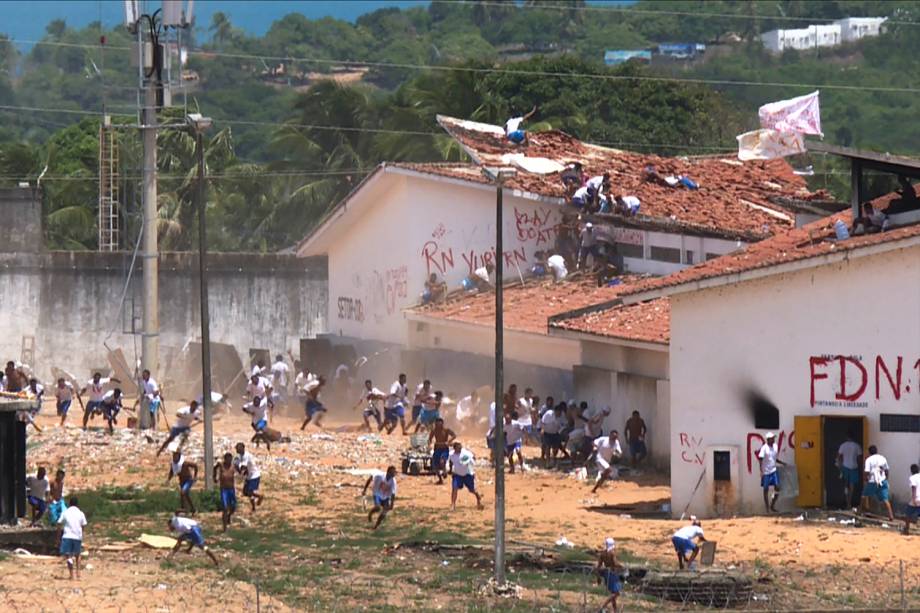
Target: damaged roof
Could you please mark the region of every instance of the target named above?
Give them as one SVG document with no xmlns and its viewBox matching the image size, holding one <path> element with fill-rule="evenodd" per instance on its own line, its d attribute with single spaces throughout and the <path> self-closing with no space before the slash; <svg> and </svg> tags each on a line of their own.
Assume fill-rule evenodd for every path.
<svg viewBox="0 0 920 613">
<path fill-rule="evenodd" d="M 518 282 L 504 285 L 504 302 L 503 321 L 505 329 L 544 335 L 549 334 L 550 320 L 554 321 L 554 328 L 575 330 L 634 341 L 667 344 L 669 335 L 669 309 L 666 300 L 658 300 L 654 306 L 614 304 L 618 296 L 628 288 L 647 277 L 636 275 L 623 275 L 619 285 L 598 287 L 593 276 L 576 276 L 557 283 L 549 279 L 527 278 L 523 285 Z M 415 307 L 407 311 L 410 317 L 436 319 L 485 326 L 494 326 L 495 296 L 493 292 L 455 294 L 445 302 Z M 594 314 L 593 307 L 604 309 Z M 600 317 L 601 321 L 588 315 Z"/>
<path fill-rule="evenodd" d="M 657 297 L 741 281 L 750 276 L 766 276 L 780 272 L 778 267 L 788 264 L 804 268 L 821 265 L 829 258 L 851 257 L 920 244 L 920 224 L 915 220 L 898 228 L 896 216 L 892 217 L 893 227 L 885 232 L 851 237 L 844 240 L 836 240 L 834 222 L 839 219 L 850 227 L 852 223 L 852 211 L 846 211 L 822 218 L 814 222 L 747 246 L 743 249 L 699 264 L 664 277 L 644 279 L 632 285 L 622 294 L 627 302 L 638 302 Z M 898 194 L 892 193 L 872 201 L 876 209 L 884 210 Z M 917 217 L 917 212 L 913 211 L 907 214 Z"/>
<path fill-rule="evenodd" d="M 640 213 L 719 231 L 727 230 L 763 238 L 794 226 L 794 213 L 778 203 L 782 199 L 808 200 L 827 196 L 809 191 L 803 178 L 797 175 L 786 161 L 742 162 L 729 156 L 672 158 L 635 153 L 585 143 L 562 131 L 529 132 L 527 144 L 516 145 L 507 140 L 501 127 L 438 115 L 438 122 L 462 147 L 476 163 L 486 166 L 508 166 L 507 154 L 522 154 L 531 158 L 543 158 L 563 164 L 576 161 L 582 163 L 588 176 L 595 176 L 609 171 L 614 192 L 637 196 L 642 203 Z M 559 173 L 537 174 L 519 169 L 518 174 L 505 183 L 509 188 L 549 197 L 564 198 L 564 192 Z M 651 163 L 661 175 L 686 175 L 701 186 L 698 190 L 666 187 L 644 181 L 644 168 Z M 448 166 L 429 170 L 423 165 L 415 165 L 419 171 L 454 176 Z M 457 170 L 456 178 L 471 178 L 471 170 Z"/>
</svg>

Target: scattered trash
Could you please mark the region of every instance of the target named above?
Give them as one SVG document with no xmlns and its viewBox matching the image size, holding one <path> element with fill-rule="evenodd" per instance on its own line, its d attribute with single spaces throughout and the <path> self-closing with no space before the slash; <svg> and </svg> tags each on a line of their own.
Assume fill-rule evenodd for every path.
<svg viewBox="0 0 920 613">
<path fill-rule="evenodd" d="M 449 561 L 445 560 L 443 561 L 442 562 L 442 566 L 447 566 L 449 565 Z"/>
<path fill-rule="evenodd" d="M 794 521 L 804 521 L 805 519 L 804 515 L 799 515 L 798 517 L 794 518 L 793 522 Z"/>
<path fill-rule="evenodd" d="M 837 520 L 837 518 L 835 517 L 831 517 L 826 521 L 831 522 L 836 522 Z"/>
<path fill-rule="evenodd" d="M 564 536 L 563 536 L 555 542 L 556 546 L 560 547 L 564 547 L 570 549 L 574 548 L 575 545 Z"/>
<path fill-rule="evenodd" d="M 507 581 L 501 585 L 497 584 L 494 578 L 490 578 L 489 581 L 479 588 L 479 593 L 484 596 L 495 596 L 505 598 L 513 598 L 517 599 L 521 598 L 522 592 L 522 587 Z"/>
<path fill-rule="evenodd" d="M 146 534 L 142 534 L 137 540 L 144 545 L 157 549 L 172 549 L 175 545 L 177 541 L 173 537 Z"/>
<path fill-rule="evenodd" d="M 314 440 L 335 441 L 335 437 L 329 434 L 325 433 L 316 433 L 311 435 L 311 439 Z M 358 440 L 361 440 L 360 436 Z"/>
<path fill-rule="evenodd" d="M 372 442 L 379 445 L 383 442 L 380 436 L 373 434 L 365 434 L 357 437 L 357 441 L 362 442 L 369 443 L 367 442 Z"/>
</svg>

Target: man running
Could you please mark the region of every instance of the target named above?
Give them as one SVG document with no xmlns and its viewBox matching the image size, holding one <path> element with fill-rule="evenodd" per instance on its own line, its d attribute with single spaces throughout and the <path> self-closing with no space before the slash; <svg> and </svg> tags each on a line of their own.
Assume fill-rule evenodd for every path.
<svg viewBox="0 0 920 613">
<path fill-rule="evenodd" d="M 103 416 L 107 422 L 110 434 L 114 434 L 114 426 L 117 422 L 117 417 L 122 408 L 122 391 L 119 387 L 106 392 L 103 396 L 100 407 Z"/>
<path fill-rule="evenodd" d="M 72 403 L 74 392 L 74 388 L 73 384 L 63 378 L 59 378 L 54 389 L 54 394 L 56 401 L 56 412 L 60 419 L 60 427 L 64 426 L 69 409 Z"/>
<path fill-rule="evenodd" d="M 371 476 L 365 483 L 362 493 L 365 496 L 368 488 L 373 483 L 374 506 L 368 514 L 368 522 L 371 522 L 374 514 L 379 512 L 380 514 L 373 528 L 375 530 L 379 527 L 386 515 L 393 509 L 397 493 L 396 472 L 395 466 L 389 466 L 385 475 L 379 473 Z"/>
<path fill-rule="evenodd" d="M 603 582 L 607 590 L 610 594 L 609 598 L 602 604 L 600 611 L 606 611 L 608 604 L 615 613 L 617 612 L 617 599 L 622 590 L 621 575 L 624 567 L 618 560 L 615 551 L 615 540 L 611 537 L 607 537 L 604 542 L 603 550 L 600 552 L 595 570 L 598 576 L 599 580 Z"/>
<path fill-rule="evenodd" d="M 49 483 L 46 474 L 46 469 L 43 467 L 39 467 L 34 477 L 30 476 L 26 478 L 26 485 L 28 489 L 28 493 L 27 500 L 32 509 L 31 526 L 36 526 L 44 515 L 47 507 L 47 495 L 49 487 Z"/>
<path fill-rule="evenodd" d="M 101 413 L 103 398 L 105 394 L 104 386 L 111 382 L 120 383 L 120 381 L 114 378 L 103 378 L 99 372 L 95 372 L 91 380 L 79 391 L 78 397 L 89 390 L 89 398 L 84 407 L 84 412 L 82 426 L 85 431 L 88 421 L 91 415 L 95 415 Z"/>
<path fill-rule="evenodd" d="M 282 354 L 277 354 L 275 361 L 271 367 L 271 386 L 274 391 L 274 399 L 277 399 L 279 403 L 283 405 L 287 403 L 288 375 L 289 377 L 290 368 L 284 360 Z"/>
<path fill-rule="evenodd" d="M 522 453 L 523 440 L 525 431 L 518 421 L 518 415 L 516 411 L 505 415 L 505 454 L 508 459 L 510 468 L 509 472 L 514 475 L 515 471 L 514 455 L 517 454 L 522 474 L 524 471 L 524 459 Z"/>
<path fill-rule="evenodd" d="M 222 462 L 216 464 L 213 468 L 213 480 L 219 484 L 222 515 L 222 520 L 223 532 L 226 532 L 231 520 L 232 515 L 237 511 L 237 498 L 235 492 L 235 477 L 237 470 L 234 464 L 232 453 L 228 452 L 224 454 Z"/>
<path fill-rule="evenodd" d="M 474 455 L 470 451 L 464 448 L 460 442 L 453 442 L 453 450 L 448 457 L 449 473 L 452 477 L 451 492 L 451 510 L 455 510 L 458 493 L 465 486 L 476 498 L 478 509 L 483 510 L 481 495 L 476 491 L 475 484 Z"/>
<path fill-rule="evenodd" d="M 266 400 L 256 395 L 251 401 L 243 405 L 242 410 L 251 416 L 251 426 L 254 432 L 251 442 L 255 443 L 258 447 L 261 441 L 265 441 L 268 448 L 270 449 L 270 443 L 264 436 L 264 431 L 268 424 L 267 420 L 268 404 Z"/>
<path fill-rule="evenodd" d="M 194 400 L 187 406 L 181 407 L 177 410 L 175 423 L 171 428 L 167 438 L 158 450 L 156 455 L 159 456 L 168 446 L 174 439 L 189 432 L 193 424 L 202 420 L 198 402 Z"/>
<path fill-rule="evenodd" d="M 414 423 L 417 427 L 420 415 L 426 403 L 432 394 L 431 391 L 431 380 L 425 379 L 422 383 L 417 386 L 415 392 L 412 409 L 411 420 L 408 426 L 411 427 Z M 419 430 L 416 427 L 416 432 Z"/>
<path fill-rule="evenodd" d="M 765 436 L 766 441 L 759 451 L 757 456 L 761 471 L 761 484 L 763 492 L 763 499 L 767 513 L 773 512 L 777 512 L 776 505 L 779 497 L 780 487 L 780 483 L 777 465 L 781 465 L 785 466 L 785 463 L 778 459 L 778 448 L 775 442 L 775 436 L 772 432 L 768 432 Z M 772 485 L 774 492 L 771 500 L 769 490 Z"/>
<path fill-rule="evenodd" d="M 432 458 L 432 466 L 438 478 L 438 484 L 443 484 L 443 480 L 447 475 L 446 466 L 450 452 L 450 445 L 457 436 L 452 430 L 445 428 L 443 419 L 439 418 L 434 421 L 434 426 L 429 435 L 428 444 L 434 443 Z"/>
<path fill-rule="evenodd" d="M 153 379 L 149 370 L 145 369 L 142 372 L 140 384 L 141 392 L 141 410 L 149 412 L 151 424 L 156 428 L 159 407 L 161 406 L 162 400 L 159 387 L 156 381 Z"/>
<path fill-rule="evenodd" d="M 614 429 L 609 436 L 605 436 L 599 437 L 593 441 L 593 449 L 595 456 L 595 461 L 599 470 L 598 479 L 591 492 L 595 494 L 605 481 L 616 478 L 617 474 L 617 470 L 611 463 L 619 459 L 622 455 L 622 449 L 618 437 L 618 433 Z"/>
<path fill-rule="evenodd" d="M 238 454 L 234 461 L 237 471 L 245 478 L 242 494 L 249 499 L 252 512 L 256 512 L 256 507 L 261 505 L 264 499 L 263 495 L 258 493 L 260 485 L 260 471 L 252 454 L 246 451 L 244 443 L 237 443 L 235 448 Z"/>
<path fill-rule="evenodd" d="M 368 379 L 364 383 L 365 388 L 364 392 L 354 408 L 363 404 L 365 405 L 362 414 L 365 428 L 368 432 L 372 431 L 369 419 L 374 418 L 379 432 L 382 427 L 381 413 L 378 404 L 386 398 L 386 394 L 373 386 L 372 380 Z"/>
<path fill-rule="evenodd" d="M 321 422 L 323 417 L 327 410 L 319 400 L 321 391 L 326 382 L 325 377 L 321 375 L 315 379 L 309 381 L 304 387 L 307 396 L 305 408 L 306 416 L 300 429 L 303 431 L 316 415 L 316 427 L 322 428 Z"/>
<path fill-rule="evenodd" d="M 268 380 L 260 375 L 253 374 L 246 388 L 244 399 L 248 397 L 252 401 L 257 397 L 265 401 L 268 405 L 267 422 L 270 421 L 271 411 L 273 404 L 271 399 L 272 387 Z"/>
<path fill-rule="evenodd" d="M 882 503 L 887 511 L 889 521 L 893 522 L 894 518 L 889 495 L 889 485 L 888 481 L 889 471 L 889 466 L 886 458 L 879 453 L 875 445 L 871 445 L 868 449 L 870 455 L 866 458 L 864 468 L 864 475 L 866 482 L 862 494 L 862 509 L 864 513 L 869 511 L 869 501 L 873 498 Z"/>
<path fill-rule="evenodd" d="M 626 423 L 625 428 L 626 437 L 631 458 L 631 464 L 634 468 L 647 457 L 647 447 L 645 441 L 647 433 L 647 427 L 638 410 L 634 410 L 630 418 Z"/>
<path fill-rule="evenodd" d="M 205 544 L 205 541 L 199 523 L 195 520 L 181 516 L 177 513 L 171 519 L 167 520 L 167 525 L 170 530 L 178 532 L 179 534 L 176 544 L 166 558 L 167 560 L 171 560 L 173 556 L 181 546 L 183 542 L 188 541 L 188 547 L 185 552 L 189 554 L 194 546 L 201 548 L 211 560 L 215 566 L 219 565 L 216 557 Z"/>
<path fill-rule="evenodd" d="M 391 434 L 398 423 L 401 425 L 403 435 L 408 434 L 405 419 L 405 409 L 407 402 L 408 389 L 406 383 L 407 378 L 405 374 L 400 374 L 397 380 L 391 386 L 385 404 L 385 416 L 383 424 L 387 430 L 387 434 Z"/>
<path fill-rule="evenodd" d="M 57 524 L 63 524 L 63 529 L 61 534 L 60 549 L 61 556 L 65 556 L 71 580 L 80 578 L 80 565 L 82 548 L 83 530 L 87 523 L 85 515 L 78 507 L 78 500 L 76 496 L 72 496 L 69 500 L 67 508 L 58 519 Z"/>
<path fill-rule="evenodd" d="M 179 485 L 180 506 L 183 510 L 187 510 L 193 515 L 197 513 L 191 498 L 190 493 L 192 487 L 198 476 L 198 465 L 192 462 L 186 461 L 181 452 L 177 450 L 173 454 L 169 473 L 167 479 L 167 485 L 175 475 L 178 479 Z"/>
<path fill-rule="evenodd" d="M 697 539 L 701 542 L 705 542 L 703 531 L 701 527 L 701 523 L 695 516 L 691 516 L 691 525 L 682 528 L 676 531 L 672 537 L 672 542 L 678 557 L 679 567 L 682 571 L 686 563 L 688 568 L 692 568 L 693 563 L 699 552 L 699 545 L 693 539 Z M 690 553 L 689 559 L 686 555 Z"/>
<path fill-rule="evenodd" d="M 426 402 L 423 407 L 415 430 L 416 434 L 421 427 L 430 429 L 437 420 L 440 419 L 440 410 L 443 400 L 443 391 L 436 391 Z"/>
</svg>

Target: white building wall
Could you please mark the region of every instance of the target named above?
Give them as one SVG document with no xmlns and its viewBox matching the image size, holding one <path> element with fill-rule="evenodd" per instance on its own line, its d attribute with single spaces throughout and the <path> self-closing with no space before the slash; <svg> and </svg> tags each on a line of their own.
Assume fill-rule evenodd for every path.
<svg viewBox="0 0 920 613">
<path fill-rule="evenodd" d="M 855 41 L 867 37 L 880 36 L 883 25 L 886 20 L 884 17 L 860 17 L 858 18 L 846 18 L 835 21 L 834 23 L 840 26 L 842 42 L 850 42 Z"/>
<path fill-rule="evenodd" d="M 876 444 L 890 462 L 892 494 L 902 503 L 908 495 L 909 465 L 920 458 L 920 435 L 879 432 L 879 413 L 920 413 L 920 246 L 887 254 L 671 297 L 671 467 L 673 508 L 678 512 L 688 504 L 703 467 L 708 447 L 715 445 L 737 448 L 741 483 L 733 494 L 742 512 L 760 512 L 762 503 L 756 454 L 763 432 L 754 429 L 753 419 L 744 399 L 745 390 L 757 390 L 780 409 L 780 459 L 793 463 L 794 415 L 821 415 L 868 416 L 869 444 Z M 813 379 L 811 358 L 850 356 L 865 367 L 865 387 L 849 405 L 835 399 L 840 390 L 840 361 L 815 366 L 817 377 Z M 702 487 L 690 504 L 691 512 L 711 514 L 717 503 Z M 876 363 L 880 357 L 894 377 L 899 356 L 903 361 L 898 400 L 883 371 L 878 373 Z M 845 383 L 847 395 L 858 390 L 863 380 L 858 366 L 846 361 Z"/>
</svg>

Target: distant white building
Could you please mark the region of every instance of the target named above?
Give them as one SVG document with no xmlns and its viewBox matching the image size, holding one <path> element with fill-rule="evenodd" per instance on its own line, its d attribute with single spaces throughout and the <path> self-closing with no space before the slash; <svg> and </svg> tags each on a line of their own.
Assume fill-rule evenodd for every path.
<svg viewBox="0 0 920 613">
<path fill-rule="evenodd" d="M 843 19 L 827 24 L 811 25 L 804 28 L 771 30 L 762 34 L 761 39 L 768 51 L 775 53 L 780 53 L 787 49 L 808 50 L 820 47 L 832 47 L 847 42 L 852 42 L 866 37 L 879 35 L 886 18 L 876 17 L 857 17 Z"/>
</svg>

